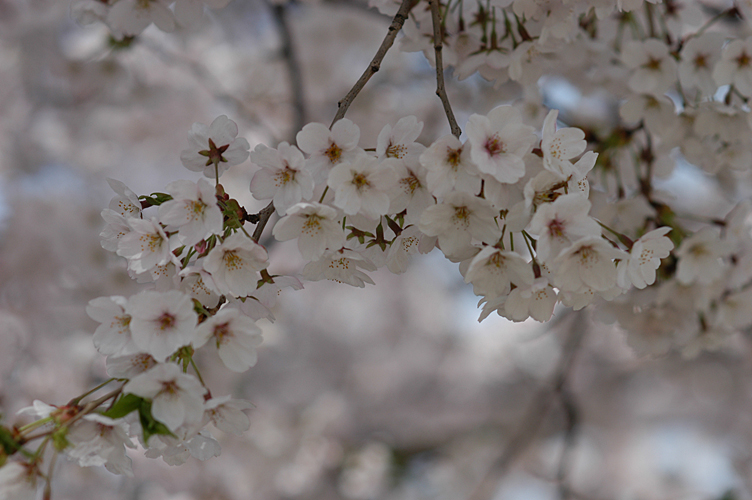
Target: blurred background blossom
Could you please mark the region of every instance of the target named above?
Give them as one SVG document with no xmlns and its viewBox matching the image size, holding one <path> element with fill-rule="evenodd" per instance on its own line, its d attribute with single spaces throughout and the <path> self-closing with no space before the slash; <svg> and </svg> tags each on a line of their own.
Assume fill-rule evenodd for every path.
<svg viewBox="0 0 752 500">
<path fill-rule="evenodd" d="M 135 479 L 115 476 L 102 469 L 64 464 L 56 470 L 55 499 L 96 498 L 104 500 L 445 499 L 545 500 L 558 498 L 731 500 L 752 498 L 752 344 L 739 337 L 720 350 L 687 360 L 674 352 L 655 360 L 634 355 L 621 330 L 589 312 L 556 311 L 551 324 L 512 323 L 495 315 L 477 324 L 476 298 L 452 265 L 435 252 L 414 260 L 406 274 L 373 273 L 376 285 L 359 290 L 329 282 L 307 283 L 305 290 L 286 293 L 273 312 L 277 322 L 258 322 L 265 332 L 257 365 L 245 374 L 231 374 L 212 358 L 204 375 L 213 389 L 252 401 L 251 429 L 239 439 L 220 435 L 221 457 L 174 468 L 133 451 Z M 228 114 L 252 147 L 293 139 L 301 111 L 295 107 L 275 6 L 256 0 L 236 0 L 222 10 L 210 11 L 203 26 L 166 35 L 152 26 L 130 47 L 114 47 L 104 26 L 78 26 L 71 19 L 69 2 L 56 0 L 0 0 L 0 409 L 7 420 L 35 399 L 60 405 L 106 378 L 103 361 L 91 343 L 96 324 L 85 315 L 85 304 L 96 296 L 133 294 L 139 289 L 127 276 L 125 263 L 100 247 L 101 212 L 112 195 L 105 178 L 119 179 L 140 195 L 157 191 L 173 180 L 190 177 L 179 161 L 192 123 Z M 322 1 L 284 7 L 299 62 L 307 122 L 329 123 L 340 100 L 371 58 L 390 21 L 362 2 Z M 434 73 L 421 54 L 393 51 L 347 114 L 362 130 L 361 144 L 374 144 L 381 127 L 411 113 L 425 123 L 421 139 L 425 144 L 450 131 L 434 93 Z M 520 97 L 513 85 L 498 88 L 477 76 L 461 82 L 448 79 L 448 91 L 461 125 L 471 113 Z M 613 102 L 577 94 L 553 76 L 541 80 L 548 100 L 594 122 L 607 121 Z M 247 190 L 252 173 L 247 163 L 226 173 L 224 187 L 253 213 L 263 207 Z M 294 242 L 279 243 L 266 236 L 275 274 L 294 273 L 303 265 Z M 665 188 L 698 193 L 694 201 L 712 206 L 714 193 L 687 174 L 668 183 Z M 540 126 L 543 117 L 526 117 Z"/>
</svg>

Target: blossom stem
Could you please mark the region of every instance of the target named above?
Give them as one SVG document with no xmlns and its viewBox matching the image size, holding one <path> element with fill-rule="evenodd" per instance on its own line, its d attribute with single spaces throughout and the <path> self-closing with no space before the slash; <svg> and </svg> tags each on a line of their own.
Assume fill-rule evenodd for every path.
<svg viewBox="0 0 752 500">
<path fill-rule="evenodd" d="M 439 8 L 438 0 L 429 0 L 432 16 L 435 59 L 437 87 L 436 93 L 441 101 L 450 126 L 451 132 L 455 137 L 459 138 L 461 134 L 461 130 L 457 122 L 452 109 L 446 92 L 444 78 L 443 58 L 442 54 L 443 48 L 443 39 L 441 14 Z"/>
<path fill-rule="evenodd" d="M 393 44 L 398 33 L 402 28 L 409 12 L 417 2 L 414 0 L 403 0 L 389 27 L 386 35 L 370 64 L 352 88 L 342 100 L 338 102 L 338 110 L 332 122 L 330 128 L 339 120 L 344 117 L 351 104 L 373 75 L 380 70 L 381 64 L 386 54 Z"/>
<path fill-rule="evenodd" d="M 71 400 L 68 404 L 68 406 L 73 406 L 78 405 L 79 402 L 87 396 L 95 392 L 111 382 L 116 380 L 116 378 L 111 378 L 98 385 L 90 390 L 75 398 Z"/>
<path fill-rule="evenodd" d="M 53 420 L 53 417 L 49 416 L 23 426 L 19 430 L 19 434 L 22 435 L 28 432 L 36 429 Z"/>
<path fill-rule="evenodd" d="M 194 370 L 199 381 L 202 385 L 202 386 L 206 387 L 206 385 L 201 375 L 199 370 L 192 357 L 192 355 L 189 359 L 189 361 Z"/>
<path fill-rule="evenodd" d="M 319 203 L 323 203 L 324 198 L 327 193 L 329 188 L 328 185 L 327 185 L 323 191 L 321 196 L 319 200 Z"/>
<path fill-rule="evenodd" d="M 623 234 L 618 232 L 597 220 L 596 221 L 600 226 L 608 231 L 617 237 L 619 241 L 623 244 L 630 250 L 631 250 L 634 243 L 630 238 Z"/>
<path fill-rule="evenodd" d="M 51 484 L 53 476 L 53 473 L 56 462 L 57 454 L 53 454 L 50 460 L 50 464 L 49 466 L 46 480 L 46 484 L 44 489 L 43 500 L 51 500 L 52 494 Z"/>
</svg>

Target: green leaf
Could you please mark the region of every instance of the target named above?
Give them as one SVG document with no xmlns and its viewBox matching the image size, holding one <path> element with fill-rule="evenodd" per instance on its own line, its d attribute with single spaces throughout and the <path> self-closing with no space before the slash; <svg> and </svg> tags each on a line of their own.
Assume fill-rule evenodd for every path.
<svg viewBox="0 0 752 500">
<path fill-rule="evenodd" d="M 144 399 L 132 394 L 125 394 L 109 409 L 102 414 L 105 416 L 113 419 L 122 418 L 134 411 L 139 409 L 143 400 Z"/>
<path fill-rule="evenodd" d="M 152 435 L 165 435 L 174 436 L 174 434 L 162 423 L 154 419 L 151 413 L 151 401 L 145 400 L 142 399 L 142 403 L 139 409 L 140 420 L 143 431 L 143 438 L 145 443 L 147 443 Z"/>
<path fill-rule="evenodd" d="M 11 455 L 17 451 L 20 447 L 13 437 L 11 431 L 4 427 L 0 427 L 0 445 L 4 451 L 6 455 Z"/>
<path fill-rule="evenodd" d="M 69 428 L 64 426 L 55 431 L 52 435 L 52 441 L 53 445 L 57 451 L 61 452 L 67 448 L 70 444 L 66 436 Z"/>
<path fill-rule="evenodd" d="M 144 442 L 148 443 L 149 438 L 153 435 L 174 435 L 164 424 L 154 419 L 151 413 L 151 401 L 129 393 L 120 398 L 113 407 L 102 414 L 113 419 L 124 417 L 134 411 L 138 411 L 140 421 L 143 431 Z"/>
</svg>

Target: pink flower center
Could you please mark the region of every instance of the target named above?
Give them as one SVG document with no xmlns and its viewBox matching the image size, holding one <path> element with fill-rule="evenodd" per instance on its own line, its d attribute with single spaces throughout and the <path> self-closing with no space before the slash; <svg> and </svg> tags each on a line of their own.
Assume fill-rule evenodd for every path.
<svg viewBox="0 0 752 500">
<path fill-rule="evenodd" d="M 176 317 L 168 312 L 164 312 L 157 320 L 160 330 L 165 331 L 174 328 L 176 321 Z"/>
<path fill-rule="evenodd" d="M 503 152 L 504 148 L 504 144 L 499 137 L 498 134 L 494 134 L 494 135 L 488 138 L 484 146 L 489 155 L 492 157 L 496 156 Z"/>
</svg>

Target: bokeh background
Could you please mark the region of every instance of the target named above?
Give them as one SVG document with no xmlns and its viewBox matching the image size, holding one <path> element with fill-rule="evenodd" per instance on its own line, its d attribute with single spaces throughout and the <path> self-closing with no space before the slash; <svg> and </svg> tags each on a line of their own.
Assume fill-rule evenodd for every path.
<svg viewBox="0 0 752 500">
<path fill-rule="evenodd" d="M 415 259 L 406 274 L 373 273 L 376 286 L 357 289 L 329 282 L 308 283 L 303 291 L 285 293 L 274 311 L 277 322 L 260 322 L 265 334 L 257 365 L 243 375 L 231 374 L 212 359 L 202 360 L 212 392 L 251 400 L 251 430 L 240 438 L 215 432 L 224 450 L 219 458 L 172 467 L 131 450 L 136 478 L 130 479 L 64 462 L 57 467 L 53 498 L 114 500 L 439 499 L 453 500 L 650 499 L 727 500 L 752 498 L 752 346 L 747 338 L 734 338 L 723 349 L 687 360 L 675 352 L 657 359 L 636 357 L 619 328 L 601 321 L 595 312 L 557 310 L 551 324 L 512 323 L 495 315 L 478 324 L 477 299 L 453 265 L 437 251 Z M 221 113 L 236 121 L 251 146 L 291 141 L 302 122 L 330 122 L 339 101 L 362 72 L 385 34 L 389 21 L 361 1 L 309 2 L 280 7 L 255 0 L 236 0 L 223 10 L 208 13 L 201 28 L 164 35 L 152 26 L 130 47 L 113 49 L 104 26 L 77 26 L 70 16 L 70 0 L 0 0 L 0 406 L 5 422 L 16 421 L 15 412 L 37 399 L 60 405 L 106 378 L 103 361 L 90 342 L 96 324 L 84 314 L 87 301 L 103 295 L 129 295 L 139 289 L 126 274 L 124 262 L 99 247 L 100 213 L 112 196 L 105 178 L 118 178 L 140 195 L 158 191 L 175 178 L 198 179 L 178 160 L 192 122 L 209 123 Z M 450 131 L 435 91 L 434 71 L 421 55 L 394 50 L 347 114 L 362 129 L 361 145 L 374 145 L 380 128 L 412 113 L 426 124 L 420 140 L 426 144 Z M 528 111 L 530 123 L 541 123 L 514 84 L 497 88 L 477 76 L 461 82 L 448 78 L 448 92 L 462 126 L 472 112 L 484 113 L 500 103 L 515 102 Z M 608 124 L 616 115 L 616 100 L 578 97 L 554 74 L 540 81 L 545 103 L 579 119 Z M 251 197 L 248 187 L 253 170 L 248 162 L 227 172 L 222 184 L 252 212 L 264 206 Z M 298 272 L 302 263 L 294 244 L 279 244 L 265 236 L 274 274 Z M 714 193 L 701 181 L 684 176 L 673 180 L 698 203 L 714 204 Z M 304 107 L 296 103 L 284 30 L 291 36 Z"/>
</svg>

